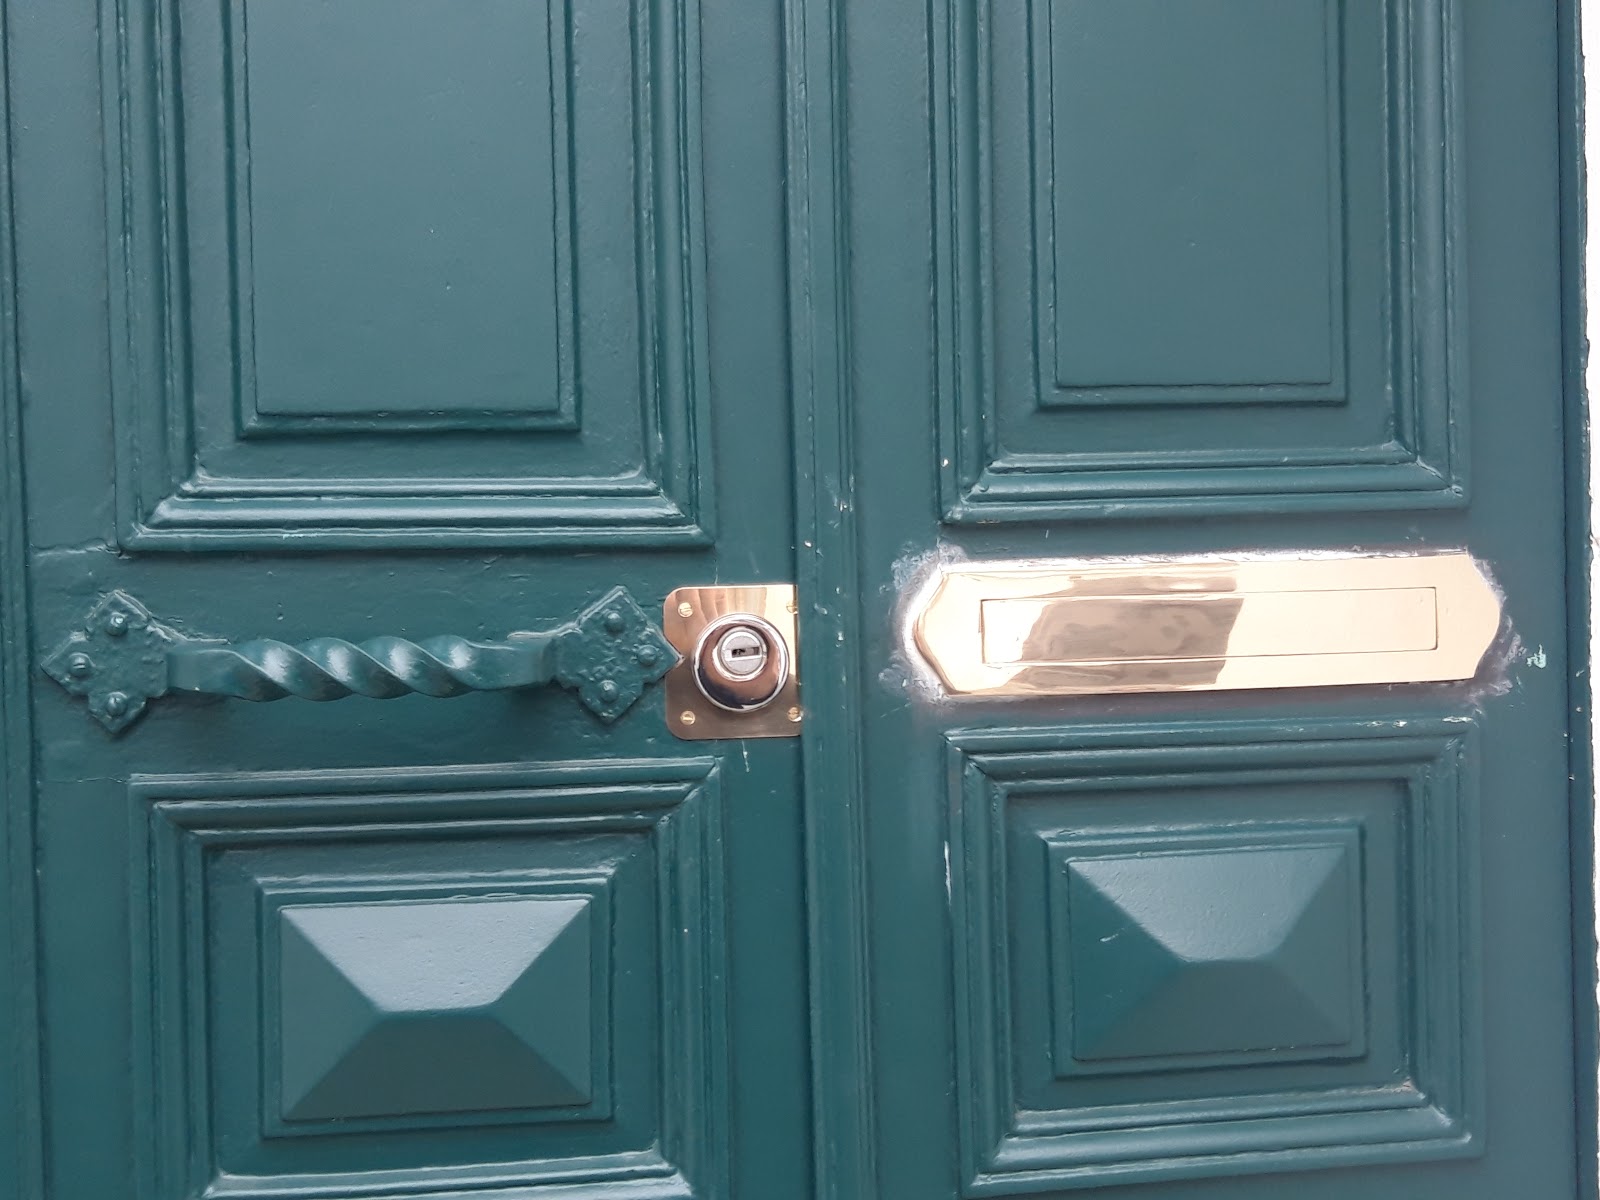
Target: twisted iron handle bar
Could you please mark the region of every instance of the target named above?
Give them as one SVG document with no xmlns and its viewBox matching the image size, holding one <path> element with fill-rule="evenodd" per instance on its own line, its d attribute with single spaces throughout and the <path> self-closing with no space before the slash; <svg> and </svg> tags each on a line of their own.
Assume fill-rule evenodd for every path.
<svg viewBox="0 0 1600 1200">
<path fill-rule="evenodd" d="M 415 641 L 386 635 L 357 642 L 323 636 L 296 644 L 268 638 L 234 642 L 186 636 L 157 620 L 136 599 L 120 591 L 102 597 L 79 628 L 44 661 L 44 669 L 71 693 L 87 698 L 91 714 L 116 733 L 137 719 L 151 700 L 171 692 L 191 692 L 267 702 L 292 697 L 326 702 L 354 695 L 386 700 L 413 693 L 442 699 L 472 692 L 526 688 L 555 683 L 576 692 L 581 702 L 604 721 L 615 720 L 678 662 L 679 654 L 624 588 L 616 588 L 567 622 L 545 631 L 511 633 L 502 641 L 478 641 L 449 634 Z"/>
<path fill-rule="evenodd" d="M 380 637 L 357 643 L 334 638 L 317 638 L 297 645 L 265 638 L 236 644 L 184 642 L 168 651 L 168 684 L 174 690 L 221 695 L 255 701 L 270 701 L 292 696 L 314 701 L 330 701 L 354 695 L 386 700 L 414 692 L 443 699 L 472 692 L 537 686 L 551 682 L 555 673 L 551 649 L 558 634 L 511 635 L 505 642 L 485 643 L 447 635 L 414 642 L 396 637 Z"/>
</svg>

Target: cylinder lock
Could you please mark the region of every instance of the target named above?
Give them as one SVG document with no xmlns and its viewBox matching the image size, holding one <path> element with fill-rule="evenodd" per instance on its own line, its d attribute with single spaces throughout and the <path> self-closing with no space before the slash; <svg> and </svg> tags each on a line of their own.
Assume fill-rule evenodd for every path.
<svg viewBox="0 0 1600 1200">
<path fill-rule="evenodd" d="M 690 741 L 800 737 L 806 716 L 801 701 L 802 664 L 798 636 L 798 598 L 794 584 L 773 584 L 685 586 L 673 590 L 664 600 L 662 630 L 680 658 L 665 677 L 667 724 L 673 736 Z"/>
<path fill-rule="evenodd" d="M 696 686 L 710 703 L 728 712 L 750 713 L 773 703 L 789 679 L 790 667 L 786 643 L 776 628 L 764 618 L 746 613 L 731 613 L 718 618 L 706 626 L 699 637 L 691 663 Z"/>
</svg>

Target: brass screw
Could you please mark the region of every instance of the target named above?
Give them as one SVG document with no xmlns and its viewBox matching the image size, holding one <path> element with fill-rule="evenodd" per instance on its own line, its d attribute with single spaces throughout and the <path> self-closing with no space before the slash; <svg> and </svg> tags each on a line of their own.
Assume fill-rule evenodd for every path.
<svg viewBox="0 0 1600 1200">
<path fill-rule="evenodd" d="M 788 709 L 787 716 L 789 721 L 797 723 L 803 720 L 803 710 L 798 706 L 793 706 Z"/>
<path fill-rule="evenodd" d="M 696 714 L 692 711 L 686 710 L 680 714 L 680 719 L 681 723 L 687 726 L 693 726 L 696 722 Z"/>
<path fill-rule="evenodd" d="M 694 607 L 689 601 L 683 601 L 678 604 L 677 610 L 679 615 L 686 618 L 692 616 L 694 612 Z"/>
</svg>

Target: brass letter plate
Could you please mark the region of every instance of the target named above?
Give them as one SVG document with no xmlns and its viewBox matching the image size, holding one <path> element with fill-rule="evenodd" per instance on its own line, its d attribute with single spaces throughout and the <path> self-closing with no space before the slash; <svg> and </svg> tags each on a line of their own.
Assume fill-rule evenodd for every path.
<svg viewBox="0 0 1600 1200">
<path fill-rule="evenodd" d="M 942 569 L 913 625 L 916 645 L 952 694 L 998 696 L 1060 695 L 1301 687 L 1472 679 L 1500 624 L 1500 600 L 1468 553 L 1453 552 L 1410 556 L 1309 556 L 1228 561 L 1199 559 L 1145 562 L 1057 561 L 953 565 Z"/>
</svg>

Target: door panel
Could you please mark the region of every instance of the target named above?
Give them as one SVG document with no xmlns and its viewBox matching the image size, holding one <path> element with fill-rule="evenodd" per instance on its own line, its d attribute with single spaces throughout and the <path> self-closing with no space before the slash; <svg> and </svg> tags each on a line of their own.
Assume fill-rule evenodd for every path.
<svg viewBox="0 0 1600 1200">
<path fill-rule="evenodd" d="M 957 1093 L 974 1191 L 1269 1170 L 1293 1147 L 1302 1166 L 1471 1154 L 1481 1125 L 1480 1069 L 1463 1021 L 1478 986 L 1472 889 L 1461 865 L 1477 857 L 1470 722 L 1318 722 L 1296 737 L 1274 722 L 1196 719 L 1125 729 L 1087 725 L 952 736 L 952 900 L 958 1067 L 971 1084 Z"/>
<path fill-rule="evenodd" d="M 181 636 L 227 641 L 457 637 L 485 643 L 562 624 L 620 585 L 658 627 L 663 596 L 685 584 L 793 579 L 787 408 L 777 15 L 730 4 L 579 5 L 528 0 L 303 3 L 141 0 L 98 6 L 7 5 L 20 364 L 27 463 L 32 704 L 36 719 L 45 1186 L 50 1198 L 102 1196 L 807 1196 L 810 1186 L 798 743 L 685 743 L 669 735 L 658 684 L 606 721 L 564 688 L 271 704 L 167 693 L 117 736 L 38 668 L 111 590 L 125 591 Z M 94 634 L 87 678 L 114 670 L 110 635 Z M 360 665 L 329 642 L 333 675 Z M 763 502 L 717 506 L 723 487 Z"/>
<path fill-rule="evenodd" d="M 616 1178 L 655 1175 L 684 1192 L 715 1186 L 727 1112 L 716 1081 L 726 1077 L 724 900 L 718 838 L 720 782 L 715 764 L 704 760 L 583 766 L 409 769 L 383 780 L 366 771 L 327 771 L 299 779 L 268 772 L 227 777 L 143 776 L 133 786 L 132 889 L 149 897 L 133 922 L 134 995 L 134 1070 L 156 1099 L 136 1137 L 152 1146 L 153 1194 L 183 1195 L 198 1182 L 184 1176 L 196 1141 L 215 1145 L 214 1169 L 301 1191 L 377 1181 L 434 1188 L 451 1175 L 480 1188 L 495 1180 L 534 1187 L 577 1178 L 602 1195 Z M 191 1050 L 196 1024 L 206 1031 L 214 1050 Z"/>
<path fill-rule="evenodd" d="M 952 522 L 1107 516 L 1445 506 L 1461 503 L 1462 465 L 1450 447 L 1460 422 L 1458 294 L 1452 290 L 1459 239 L 1459 32 L 1439 4 L 1303 3 L 1169 4 L 1079 2 L 935 5 L 927 67 L 934 92 L 934 283 L 938 296 L 941 500 Z"/>
<path fill-rule="evenodd" d="M 864 780 L 882 1196 L 1052 1195 L 1114 1186 L 1127 1197 L 1551 1197 L 1576 1195 L 1565 724 L 1560 337 L 1554 21 L 1516 4 L 1061 1 L 921 5 L 855 6 L 847 27 L 852 325 L 867 699 Z M 1502 593 L 1506 625 L 1474 683 L 1049 699 L 950 698 L 918 655 L 911 629 L 937 564 L 1351 551 L 1469 550 Z"/>
<path fill-rule="evenodd" d="M 702 543 L 709 489 L 702 206 L 693 34 L 672 6 L 638 4 L 599 24 L 562 4 L 475 3 L 468 21 L 435 0 L 393 4 L 168 3 L 129 6 L 128 20 L 106 30 L 108 177 L 129 182 L 111 203 L 113 318 L 128 350 L 117 377 L 118 493 L 123 542 L 148 547 L 233 548 L 280 544 L 421 546 L 448 530 L 455 543 Z"/>
</svg>

